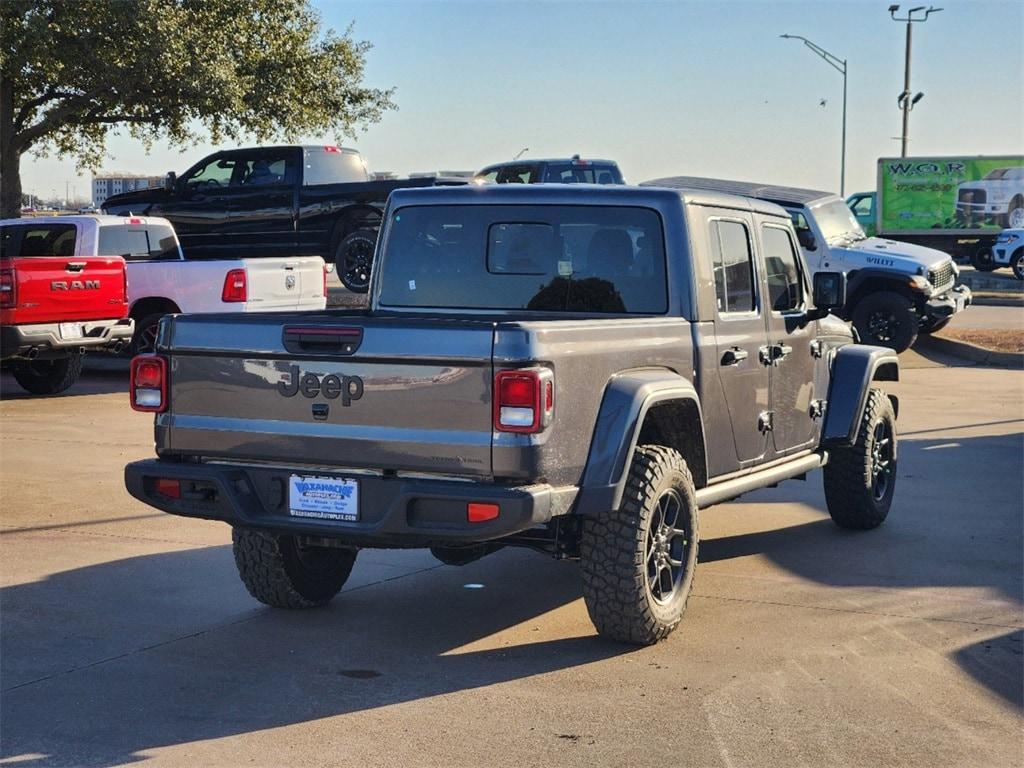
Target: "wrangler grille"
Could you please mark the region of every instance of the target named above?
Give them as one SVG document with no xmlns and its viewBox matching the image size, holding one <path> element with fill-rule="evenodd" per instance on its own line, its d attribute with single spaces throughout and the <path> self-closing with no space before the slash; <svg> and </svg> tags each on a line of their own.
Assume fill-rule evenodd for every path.
<svg viewBox="0 0 1024 768">
<path fill-rule="evenodd" d="M 936 289 L 944 288 L 953 283 L 954 279 L 954 273 L 952 261 L 948 261 L 943 264 L 928 271 L 928 282 Z"/>
</svg>

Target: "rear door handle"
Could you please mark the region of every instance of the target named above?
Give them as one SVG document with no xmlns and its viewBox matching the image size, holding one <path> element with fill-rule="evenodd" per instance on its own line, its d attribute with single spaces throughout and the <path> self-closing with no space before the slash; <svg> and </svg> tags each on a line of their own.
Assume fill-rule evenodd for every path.
<svg viewBox="0 0 1024 768">
<path fill-rule="evenodd" d="M 792 347 L 783 343 L 781 343 L 774 346 L 773 351 L 773 358 L 776 360 L 780 360 L 789 355 L 792 351 Z"/>
<path fill-rule="evenodd" d="M 736 365 L 747 359 L 749 354 L 747 350 L 736 347 L 732 347 L 723 354 L 721 361 L 721 366 L 729 366 Z"/>
</svg>

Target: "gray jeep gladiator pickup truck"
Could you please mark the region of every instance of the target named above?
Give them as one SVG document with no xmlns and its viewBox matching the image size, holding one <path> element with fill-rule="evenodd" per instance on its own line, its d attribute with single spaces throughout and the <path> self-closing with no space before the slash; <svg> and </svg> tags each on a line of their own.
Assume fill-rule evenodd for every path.
<svg viewBox="0 0 1024 768">
<path fill-rule="evenodd" d="M 386 208 L 368 309 L 316 313 L 167 316 L 160 323 L 155 352 L 132 360 L 132 407 L 155 412 L 156 458 L 126 466 L 125 485 L 134 497 L 172 514 L 226 521 L 233 527 L 234 555 L 242 580 L 255 598 L 272 606 L 295 608 L 324 604 L 340 591 L 361 548 L 428 547 L 447 564 L 464 564 L 504 546 L 523 546 L 579 561 L 587 610 L 602 636 L 646 645 L 667 636 L 679 623 L 690 592 L 698 553 L 698 510 L 823 467 L 826 504 L 835 523 L 849 529 L 878 527 L 890 511 L 896 479 L 896 401 L 875 387 L 875 381 L 898 379 L 898 359 L 890 349 L 852 344 L 851 330 L 827 311 L 844 303 L 845 277 L 840 273 L 817 272 L 812 289 L 788 213 L 772 203 L 714 192 L 586 185 L 509 185 L 395 191 Z"/>
</svg>

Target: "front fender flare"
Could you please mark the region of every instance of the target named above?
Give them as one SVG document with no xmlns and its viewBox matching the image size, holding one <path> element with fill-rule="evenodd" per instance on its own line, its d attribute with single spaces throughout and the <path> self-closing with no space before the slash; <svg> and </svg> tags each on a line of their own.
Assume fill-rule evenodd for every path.
<svg viewBox="0 0 1024 768">
<path fill-rule="evenodd" d="M 835 351 L 828 397 L 828 407 L 822 432 L 822 444 L 827 445 L 852 445 L 855 440 L 872 382 L 879 380 L 899 381 L 899 366 L 897 354 L 889 348 L 856 344 L 848 344 Z"/>
<path fill-rule="evenodd" d="M 575 511 L 579 514 L 597 514 L 618 508 L 624 491 L 630 460 L 635 449 L 646 414 L 656 404 L 674 400 L 690 400 L 700 409 L 699 397 L 692 383 L 681 375 L 666 369 L 635 370 L 614 376 L 607 385 L 600 406 Z"/>
</svg>

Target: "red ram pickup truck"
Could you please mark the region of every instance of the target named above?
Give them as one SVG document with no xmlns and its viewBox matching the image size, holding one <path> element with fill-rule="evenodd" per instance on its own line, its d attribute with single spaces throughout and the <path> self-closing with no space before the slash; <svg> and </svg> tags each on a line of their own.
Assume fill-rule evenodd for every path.
<svg viewBox="0 0 1024 768">
<path fill-rule="evenodd" d="M 130 341 L 134 323 L 128 316 L 125 261 L 119 256 L 80 257 L 74 255 L 76 231 L 75 226 L 56 223 L 39 224 L 26 220 L 0 226 L 0 360 L 24 389 L 35 394 L 56 394 L 73 385 L 81 373 L 82 355 L 86 350 L 118 351 Z"/>
</svg>

